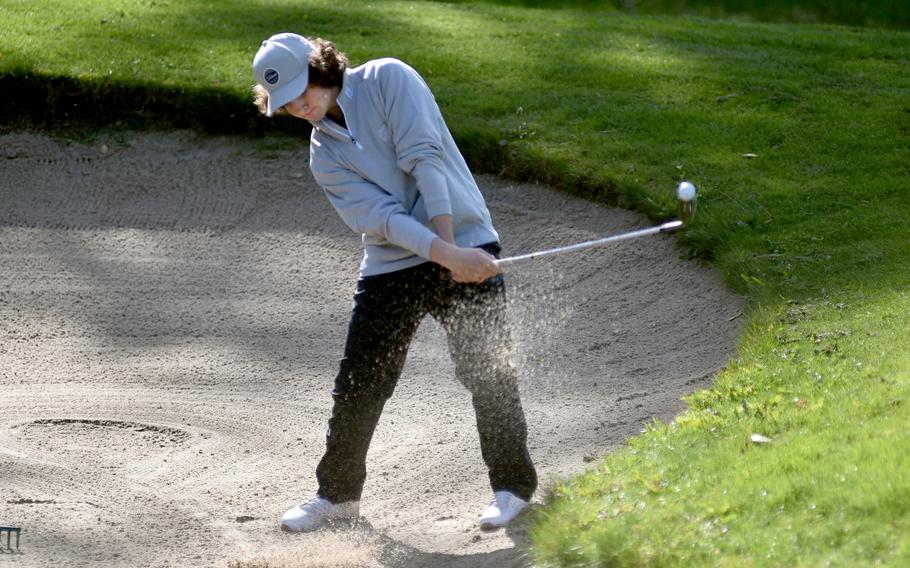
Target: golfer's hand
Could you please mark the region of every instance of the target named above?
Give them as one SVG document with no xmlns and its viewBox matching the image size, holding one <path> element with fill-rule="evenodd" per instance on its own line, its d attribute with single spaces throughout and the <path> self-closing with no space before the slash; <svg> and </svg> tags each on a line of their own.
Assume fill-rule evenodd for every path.
<svg viewBox="0 0 910 568">
<path fill-rule="evenodd" d="M 468 283 L 479 283 L 501 272 L 495 258 L 487 252 L 480 249 L 459 247 L 446 242 L 440 238 L 436 238 L 431 246 L 431 260 L 441 265 L 450 271 L 453 279 L 457 282 Z"/>
</svg>

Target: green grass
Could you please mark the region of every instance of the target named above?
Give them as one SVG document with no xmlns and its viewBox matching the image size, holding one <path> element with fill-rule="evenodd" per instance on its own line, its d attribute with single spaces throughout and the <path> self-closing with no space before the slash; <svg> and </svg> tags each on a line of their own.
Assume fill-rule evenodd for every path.
<svg viewBox="0 0 910 568">
<path fill-rule="evenodd" d="M 910 256 L 910 66 L 910 33 L 893 31 L 634 15 L 613 12 L 437 2 L 121 1 L 110 0 L 62 2 L 5 0 L 0 40 L 0 83 L 8 97 L 7 128 L 23 115 L 28 123 L 59 128 L 80 117 L 98 125 L 188 126 L 257 132 L 285 126 L 256 117 L 249 104 L 250 60 L 260 40 L 275 31 L 292 30 L 333 39 L 357 62 L 387 54 L 410 61 L 429 81 L 461 147 L 475 168 L 543 182 L 599 200 L 634 207 L 659 220 L 673 216 L 672 187 L 683 177 L 700 186 L 699 217 L 682 235 L 683 255 L 712 262 L 751 302 L 737 355 L 719 375 L 713 388 L 689 396 L 689 409 L 671 424 L 656 423 L 587 475 L 558 484 L 532 531 L 534 556 L 541 566 L 841 566 L 910 564 L 910 445 L 908 328 Z M 751 443 L 752 433 L 771 437 L 771 443 Z"/>
<path fill-rule="evenodd" d="M 727 18 L 746 20 L 810 23 L 833 23 L 845 25 L 907 29 L 910 25 L 910 12 L 904 2 L 897 0 L 868 0 L 861 2 L 846 0 L 479 0 L 489 3 L 540 8 L 582 8 L 590 10 L 620 11 L 633 14 L 654 15 L 695 15 L 704 17 Z M 463 0 L 449 0 L 457 3 Z"/>
<path fill-rule="evenodd" d="M 655 422 L 628 447 L 605 460 L 596 470 L 553 490 L 553 502 L 533 530 L 535 549 L 542 565 L 585 566 L 907 566 L 910 559 L 910 439 L 908 435 L 910 379 L 903 314 L 910 306 L 907 290 L 854 299 L 855 305 L 819 301 L 781 305 L 755 315 L 746 336 L 744 353 L 730 364 L 711 389 L 689 396 L 690 409 L 670 425 Z M 752 442 L 753 433 L 772 439 L 769 443 Z"/>
</svg>

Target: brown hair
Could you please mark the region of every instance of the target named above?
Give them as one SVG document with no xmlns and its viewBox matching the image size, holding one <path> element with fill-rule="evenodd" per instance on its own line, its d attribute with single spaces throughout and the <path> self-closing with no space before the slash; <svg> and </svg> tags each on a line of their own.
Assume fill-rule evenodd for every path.
<svg viewBox="0 0 910 568">
<path fill-rule="evenodd" d="M 308 61 L 308 84 L 325 88 L 342 87 L 344 75 L 348 65 L 348 60 L 345 54 L 338 51 L 334 43 L 320 38 L 309 39 L 310 43 L 314 45 L 315 49 L 311 54 Z M 253 86 L 254 104 L 262 114 L 266 114 L 269 94 L 267 90 L 257 83 Z M 282 107 L 278 112 L 285 112 Z"/>
<path fill-rule="evenodd" d="M 348 65 L 348 60 L 345 54 L 338 51 L 334 43 L 320 38 L 310 41 L 316 48 L 309 58 L 309 84 L 325 88 L 342 87 L 344 73 Z"/>
</svg>

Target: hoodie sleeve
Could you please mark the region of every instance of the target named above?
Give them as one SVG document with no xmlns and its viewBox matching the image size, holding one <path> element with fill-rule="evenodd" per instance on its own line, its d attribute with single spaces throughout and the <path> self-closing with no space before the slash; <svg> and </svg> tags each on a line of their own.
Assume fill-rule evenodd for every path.
<svg viewBox="0 0 910 568">
<path fill-rule="evenodd" d="M 331 203 L 345 223 L 355 232 L 384 240 L 411 251 L 425 259 L 430 260 L 430 247 L 437 235 L 406 211 L 400 202 L 377 185 L 364 179 L 356 173 L 336 163 L 311 153 L 310 160 L 311 170 L 315 180 L 323 189 Z"/>
<path fill-rule="evenodd" d="M 443 164 L 443 146 L 441 129 L 445 127 L 441 113 L 428 86 L 415 70 L 398 60 L 386 59 L 377 71 L 377 77 L 380 83 L 382 100 L 393 142 L 396 149 L 398 167 L 415 178 L 418 190 L 423 198 L 428 217 L 452 213 L 449 192 Z"/>
</svg>

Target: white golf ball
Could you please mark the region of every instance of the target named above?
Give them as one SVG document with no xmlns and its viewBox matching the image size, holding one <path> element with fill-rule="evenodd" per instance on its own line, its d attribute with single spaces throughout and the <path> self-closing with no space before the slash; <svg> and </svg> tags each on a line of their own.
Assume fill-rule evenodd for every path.
<svg viewBox="0 0 910 568">
<path fill-rule="evenodd" d="M 687 181 L 683 181 L 678 185 L 677 192 L 677 196 L 679 200 L 686 201 L 690 201 L 694 199 L 696 195 L 696 190 L 695 186 L 691 183 Z"/>
</svg>

